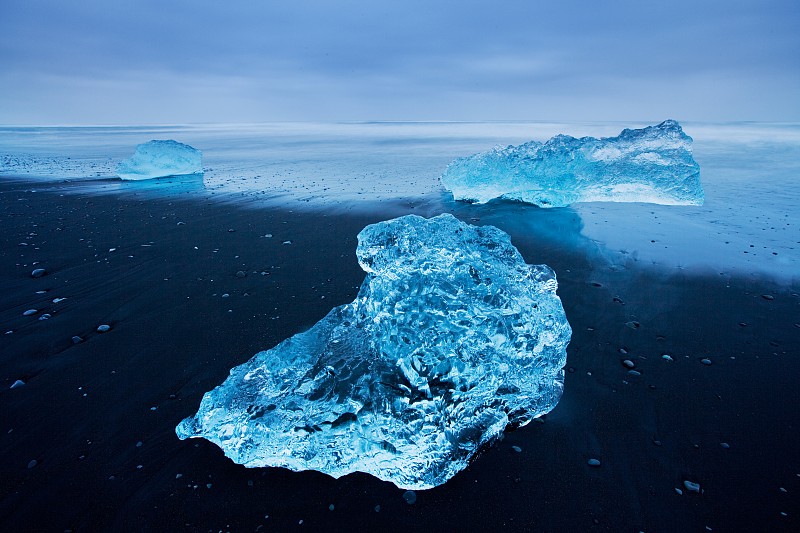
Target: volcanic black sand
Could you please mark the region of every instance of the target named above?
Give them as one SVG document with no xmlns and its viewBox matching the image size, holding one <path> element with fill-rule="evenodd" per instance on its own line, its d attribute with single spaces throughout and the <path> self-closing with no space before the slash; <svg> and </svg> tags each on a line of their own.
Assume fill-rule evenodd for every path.
<svg viewBox="0 0 800 533">
<path fill-rule="evenodd" d="M 800 322 L 798 286 L 758 278 L 608 264 L 596 246 L 580 237 L 580 217 L 570 209 L 544 210 L 501 205 L 481 208 L 444 202 L 425 205 L 399 204 L 370 211 L 302 211 L 225 203 L 197 195 L 161 200 L 129 189 L 106 195 L 91 194 L 76 183 L 46 184 L 5 180 L 0 181 L 0 466 L 0 529 L 7 531 L 182 531 L 707 531 L 800 531 Z M 418 492 L 415 504 L 407 504 L 400 489 L 361 473 L 335 480 L 317 472 L 294 473 L 283 469 L 247 469 L 228 460 L 215 445 L 203 440 L 178 441 L 173 429 L 180 420 L 195 413 L 203 393 L 223 382 L 230 368 L 317 322 L 334 306 L 352 301 L 364 276 L 355 259 L 356 234 L 366 225 L 407 211 L 430 216 L 443 209 L 475 224 L 492 223 L 507 231 L 529 263 L 548 263 L 558 273 L 559 292 L 574 333 L 569 348 L 564 397 L 554 411 L 488 447 L 467 469 L 439 488 Z M 44 277 L 30 277 L 35 268 L 45 268 Z M 637 376 L 621 363 L 631 360 Z"/>
</svg>

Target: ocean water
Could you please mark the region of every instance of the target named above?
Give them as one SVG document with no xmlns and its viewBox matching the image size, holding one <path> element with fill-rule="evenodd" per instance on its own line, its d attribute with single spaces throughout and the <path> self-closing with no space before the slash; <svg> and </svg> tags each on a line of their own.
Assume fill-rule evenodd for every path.
<svg viewBox="0 0 800 533">
<path fill-rule="evenodd" d="M 332 211 L 383 210 L 389 216 L 412 212 L 428 215 L 466 209 L 442 189 L 438 178 L 452 159 L 499 145 L 516 144 L 530 140 L 544 140 L 559 133 L 577 136 L 613 136 L 626 127 L 642 127 L 647 123 L 546 123 L 542 122 L 484 123 L 294 123 L 112 127 L 0 127 L 0 176 L 24 176 L 45 180 L 71 180 L 73 191 L 116 192 L 128 191 L 159 196 L 198 194 L 243 204 Z M 637 263 L 659 267 L 721 274 L 765 276 L 789 282 L 797 280 L 800 267 L 800 124 L 727 123 L 717 124 L 684 122 L 684 130 L 694 138 L 694 149 L 706 195 L 705 206 L 693 207 L 629 203 L 586 203 L 543 214 L 536 208 L 511 209 L 505 223 L 530 225 L 529 231 L 551 234 L 566 210 L 581 217 L 580 239 L 570 239 L 573 245 L 596 247 L 603 259 L 613 264 Z M 204 177 L 131 183 L 118 181 L 114 172 L 117 162 L 129 156 L 136 144 L 155 139 L 176 139 L 204 151 Z M 476 208 L 463 211 L 465 216 L 488 211 Z M 490 210 L 496 221 L 498 209 Z"/>
</svg>

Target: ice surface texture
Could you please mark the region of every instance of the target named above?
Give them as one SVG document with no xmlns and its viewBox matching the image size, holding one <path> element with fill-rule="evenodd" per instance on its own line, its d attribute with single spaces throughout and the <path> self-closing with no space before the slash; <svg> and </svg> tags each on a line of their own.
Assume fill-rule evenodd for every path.
<svg viewBox="0 0 800 533">
<path fill-rule="evenodd" d="M 440 485 L 464 468 L 480 447 L 498 437 L 508 425 L 520 426 L 553 408 L 562 394 L 566 347 L 572 334 L 558 295 L 555 275 L 549 267 L 527 265 L 506 234 L 493 226 L 474 227 L 447 214 L 428 219 L 411 215 L 367 226 L 358 236 L 357 258 L 367 275 L 354 302 L 336 308 L 306 332 L 299 333 L 232 370 L 225 383 L 204 395 L 197 415 L 183 420 L 175 430 L 180 438 L 203 437 L 219 445 L 228 457 L 248 467 L 277 466 L 297 470 L 314 469 L 336 477 L 360 470 L 406 489 L 425 489 Z"/>
<path fill-rule="evenodd" d="M 700 180 L 699 166 L 692 157 L 692 140 L 673 119 L 641 129 L 624 129 L 618 137 L 596 139 L 592 137 L 577 138 L 560 134 L 543 143 L 532 141 L 521 145 L 495 149 L 452 161 L 441 178 L 443 186 L 452 192 L 455 199 L 484 203 L 496 198 L 521 201 L 545 207 L 565 206 L 578 202 L 603 201 L 628 202 L 646 202 L 671 205 L 703 205 L 704 195 Z"/>
<path fill-rule="evenodd" d="M 131 158 L 121 161 L 117 168 L 117 175 L 124 180 L 141 180 L 172 176 L 177 176 L 203 173 L 202 164 L 202 152 L 188 145 L 172 140 L 153 140 L 146 143 L 138 145 L 134 154 Z"/>
</svg>

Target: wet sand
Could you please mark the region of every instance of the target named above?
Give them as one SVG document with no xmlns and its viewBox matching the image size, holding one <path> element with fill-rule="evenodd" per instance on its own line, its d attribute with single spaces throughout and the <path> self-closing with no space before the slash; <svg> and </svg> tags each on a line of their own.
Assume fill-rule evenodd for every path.
<svg viewBox="0 0 800 533">
<path fill-rule="evenodd" d="M 369 210 L 317 212 L 235 205 L 195 195 L 170 199 L 132 193 L 89 194 L 68 183 L 45 184 L 5 179 L 0 182 L 0 385 L 0 522 L 3 530 L 256 531 L 483 531 L 706 531 L 800 531 L 800 387 L 800 286 L 767 279 L 611 264 L 580 234 L 581 220 L 572 210 L 526 210 L 522 220 L 517 207 L 485 208 L 443 203 L 385 205 Z M 173 427 L 196 410 L 203 393 L 224 381 L 229 369 L 318 321 L 334 306 L 352 301 L 364 276 L 355 259 L 356 235 L 364 226 L 408 211 L 431 216 L 444 208 L 471 223 L 493 223 L 509 233 L 528 263 L 547 263 L 558 273 L 559 292 L 573 330 L 564 395 L 556 409 L 540 421 L 509 433 L 443 487 L 417 492 L 417 502 L 409 506 L 395 486 L 358 473 L 336 480 L 319 473 L 240 467 L 205 440 L 178 441 Z M 539 218 L 551 232 L 532 232 L 527 220 Z M 631 375 L 621 360 L 630 359 L 641 376 Z M 699 494 L 686 489 L 684 480 L 699 484 Z M 38 279 L 29 275 L 36 267 L 48 272 Z M 112 327 L 106 334 L 95 331 L 103 323 Z M 600 459 L 600 467 L 588 466 L 589 458 Z M 26 385 L 9 389 L 17 379 Z"/>
</svg>

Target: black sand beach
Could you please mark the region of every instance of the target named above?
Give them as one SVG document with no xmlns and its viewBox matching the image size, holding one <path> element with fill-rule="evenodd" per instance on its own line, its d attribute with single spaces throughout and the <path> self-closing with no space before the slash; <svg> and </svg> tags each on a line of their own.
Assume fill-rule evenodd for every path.
<svg viewBox="0 0 800 533">
<path fill-rule="evenodd" d="M 665 271 L 632 263 L 621 267 L 605 263 L 593 243 L 582 241 L 580 218 L 570 209 L 501 208 L 521 216 L 454 203 L 380 206 L 371 212 L 319 212 L 237 205 L 194 195 L 169 199 L 128 192 L 94 195 L 75 183 L 42 183 L 0 180 L 0 406 L 0 528 L 6 531 L 488 531 L 800 531 L 800 292 L 798 285 L 716 272 Z M 407 212 L 433 216 L 443 208 L 471 223 L 494 224 L 508 232 L 528 263 L 546 263 L 557 271 L 563 305 L 574 332 L 569 349 L 564 397 L 546 418 L 507 434 L 446 485 L 417 493 L 416 504 L 407 504 L 400 489 L 361 473 L 336 480 L 319 473 L 245 468 L 228 461 L 217 447 L 203 440 L 178 441 L 175 424 L 196 411 L 203 394 L 223 381 L 230 368 L 315 323 L 333 307 L 352 300 L 365 275 L 355 260 L 356 235 L 365 225 Z M 553 229 L 550 233 L 533 233 L 523 214 Z M 31 278 L 34 268 L 46 268 L 44 277 Z M 621 363 L 631 359 L 637 376 Z M 102 323 L 112 327 L 107 333 L 95 331 Z"/>
</svg>

